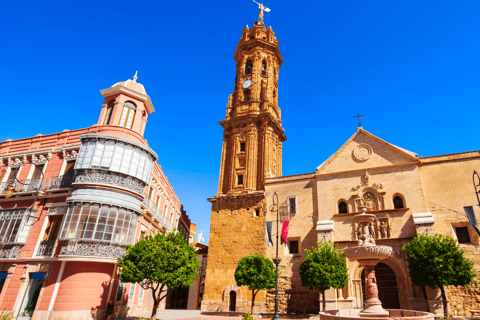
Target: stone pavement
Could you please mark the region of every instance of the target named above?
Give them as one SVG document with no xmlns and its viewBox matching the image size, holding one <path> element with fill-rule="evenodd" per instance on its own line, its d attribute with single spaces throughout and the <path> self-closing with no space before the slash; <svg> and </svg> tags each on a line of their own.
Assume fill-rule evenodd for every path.
<svg viewBox="0 0 480 320">
<path fill-rule="evenodd" d="M 166 310 L 158 310 L 156 316 L 157 320 L 199 320 L 197 319 L 206 320 L 236 320 L 241 318 L 240 316 L 236 317 L 222 316 L 202 315 L 202 310 L 178 310 L 168 309 Z M 150 312 L 140 313 L 139 317 L 140 316 L 149 319 L 151 314 Z M 137 317 L 128 317 L 129 320 L 138 319 Z"/>
</svg>

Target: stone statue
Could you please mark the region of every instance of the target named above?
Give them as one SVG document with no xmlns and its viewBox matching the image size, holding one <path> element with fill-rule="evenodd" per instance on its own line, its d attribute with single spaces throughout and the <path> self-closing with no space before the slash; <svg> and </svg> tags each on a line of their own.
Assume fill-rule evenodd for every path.
<svg viewBox="0 0 480 320">
<path fill-rule="evenodd" d="M 381 236 L 383 239 L 387 238 L 387 222 L 384 220 L 383 219 L 380 223 L 380 230 Z"/>
<path fill-rule="evenodd" d="M 368 274 L 366 280 L 365 279 L 366 284 L 365 288 L 365 292 L 367 296 L 378 295 L 378 289 L 376 283 L 375 272 L 373 271 L 369 273 Z"/>
</svg>

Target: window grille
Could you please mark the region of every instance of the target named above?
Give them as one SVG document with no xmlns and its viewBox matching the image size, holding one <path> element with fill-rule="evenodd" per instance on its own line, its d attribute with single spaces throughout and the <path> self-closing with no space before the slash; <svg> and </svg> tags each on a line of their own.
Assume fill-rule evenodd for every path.
<svg viewBox="0 0 480 320">
<path fill-rule="evenodd" d="M 296 213 L 296 199 L 294 196 L 293 198 L 289 198 L 289 213 L 294 214 Z"/>
<path fill-rule="evenodd" d="M 18 234 L 25 220 L 28 216 L 27 213 L 27 209 L 23 208 L 24 209 L 2 210 L 0 212 L 0 241 L 3 243 L 16 243 L 18 239 Z"/>
<path fill-rule="evenodd" d="M 456 230 L 457 238 L 459 243 L 471 243 L 468 230 L 468 227 L 457 227 Z"/>
</svg>

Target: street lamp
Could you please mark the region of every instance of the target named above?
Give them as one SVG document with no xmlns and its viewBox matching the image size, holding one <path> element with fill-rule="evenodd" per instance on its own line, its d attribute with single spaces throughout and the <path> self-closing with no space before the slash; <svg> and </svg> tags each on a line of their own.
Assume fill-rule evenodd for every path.
<svg viewBox="0 0 480 320">
<path fill-rule="evenodd" d="M 275 261 L 276 269 L 276 281 L 275 302 L 275 311 L 274 315 L 273 320 L 280 320 L 280 318 L 278 312 L 278 273 L 279 265 L 280 261 L 278 257 L 279 236 L 279 226 L 278 222 L 279 222 L 278 216 L 279 212 L 278 207 L 278 195 L 274 191 L 273 198 L 273 207 L 274 205 L 276 207 L 277 219 L 276 218 L 277 225 L 276 248 L 276 257 Z M 276 200 L 275 202 L 275 198 L 276 196 Z"/>
<path fill-rule="evenodd" d="M 24 183 L 17 179 L 17 174 L 19 170 L 25 163 L 22 163 L 20 166 L 16 167 L 14 175 L 14 179 L 12 183 L 6 188 L 4 194 L 6 198 L 11 198 L 15 190 L 15 183 L 19 183 L 24 186 L 29 184 L 29 183 Z M 35 205 L 37 199 L 40 192 L 40 191 L 44 177 L 42 168 L 34 163 L 29 163 L 39 169 L 41 176 L 40 183 L 39 183 L 37 188 L 33 187 L 36 192 L 35 194 L 35 198 L 33 202 L 31 207 L 30 212 L 36 212 Z M 34 182 L 30 181 L 30 183 L 31 184 Z"/>
<path fill-rule="evenodd" d="M 464 206 L 464 209 L 467 216 L 471 224 L 478 235 L 480 236 L 480 230 L 478 227 L 475 216 L 473 206 Z M 480 196 L 479 198 L 480 192 L 480 176 L 474 169 L 473 176 L 473 181 L 475 192 L 479 206 L 480 208 Z"/>
<path fill-rule="evenodd" d="M 474 169 L 473 176 L 473 180 L 475 191 L 479 205 L 480 207 L 480 176 Z"/>
</svg>

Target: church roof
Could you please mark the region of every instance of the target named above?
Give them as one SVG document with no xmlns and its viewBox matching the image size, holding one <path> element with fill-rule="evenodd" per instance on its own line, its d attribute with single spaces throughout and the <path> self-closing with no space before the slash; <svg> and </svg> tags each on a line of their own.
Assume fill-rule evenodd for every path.
<svg viewBox="0 0 480 320">
<path fill-rule="evenodd" d="M 125 81 L 119 82 L 113 85 L 112 88 L 118 86 L 123 86 L 130 89 L 142 94 L 147 95 L 146 91 L 143 85 L 135 81 L 139 78 L 137 78 L 137 73 L 136 71 L 135 75 L 132 80 L 129 79 Z"/>
<path fill-rule="evenodd" d="M 325 161 L 316 168 L 318 174 L 325 171 L 330 164 L 335 161 L 339 161 L 341 160 L 336 160 L 339 156 L 351 143 L 357 136 L 361 135 L 370 139 L 392 151 L 400 155 L 407 161 L 411 161 L 418 162 L 418 154 L 399 147 L 387 142 L 365 130 L 360 126 L 357 131 L 343 144 L 341 148 L 337 151 Z M 362 162 L 363 160 L 359 161 Z"/>
</svg>

